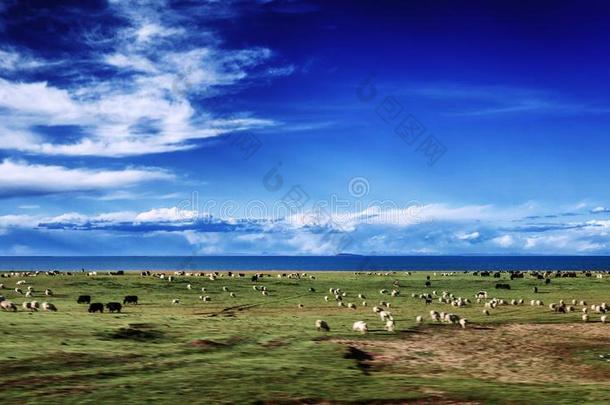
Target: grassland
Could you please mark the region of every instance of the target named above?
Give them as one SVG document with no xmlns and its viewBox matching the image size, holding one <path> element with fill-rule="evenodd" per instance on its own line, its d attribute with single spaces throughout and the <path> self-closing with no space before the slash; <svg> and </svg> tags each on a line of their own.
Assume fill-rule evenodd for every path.
<svg viewBox="0 0 610 405">
<path fill-rule="evenodd" d="M 591 315 L 592 322 L 582 323 L 580 310 L 569 314 L 552 313 L 547 307 L 531 307 L 529 299 L 540 299 L 547 303 L 576 299 L 593 303 L 610 302 L 610 279 L 584 278 L 553 278 L 549 286 L 532 277 L 510 281 L 505 273 L 501 280 L 511 285 L 512 290 L 494 290 L 497 279 L 464 274 L 447 277 L 420 272 L 409 275 L 402 272 L 386 276 L 325 272 L 315 274 L 316 279 L 266 277 L 255 284 L 268 287 L 268 297 L 253 289 L 250 278 L 177 277 L 173 282 L 152 277 L 140 277 L 138 273 L 121 276 L 98 275 L 90 278 L 84 274 L 0 279 L 6 286 L 0 294 L 20 305 L 24 298 L 13 291 L 16 280 L 25 279 L 39 294 L 32 299 L 52 302 L 60 309 L 57 313 L 19 311 L 15 313 L 1 312 L 2 338 L 0 345 L 0 398 L 3 403 L 180 403 L 382 403 L 473 403 L 610 404 L 610 363 L 603 356 L 610 358 L 610 324 L 600 324 L 598 315 Z M 94 302 L 121 301 L 126 294 L 139 295 L 140 305 L 126 306 L 121 314 L 88 314 L 86 305 L 76 304 L 78 294 L 91 294 Z M 410 294 L 436 290 L 471 298 L 474 304 L 459 309 L 435 301 L 430 306 Z M 491 297 L 526 300 L 524 305 L 499 307 L 486 317 L 473 297 L 478 290 L 487 290 Z M 469 319 L 468 329 L 428 322 L 430 309 L 453 312 Z M 391 301 L 398 332 L 389 334 L 371 308 L 382 300 Z M 349 293 L 344 302 L 357 303 L 357 309 L 341 308 L 323 298 L 333 286 Z M 363 336 L 350 331 L 353 321 L 367 321 L 371 333 Z M 401 297 L 380 296 L 379 289 L 390 289 L 396 279 L 400 282 Z M 328 333 L 315 331 L 315 319 L 326 319 L 332 330 Z M 201 287 L 207 288 L 211 303 L 200 301 Z M 48 300 L 39 292 L 50 287 L 56 295 Z M 369 307 L 363 307 L 357 294 L 366 294 Z M 416 325 L 415 316 L 426 315 L 426 324 Z M 237 295 L 234 299 L 221 289 L 224 285 Z M 432 288 L 423 287 L 427 276 L 431 277 Z M 171 303 L 177 297 L 182 301 L 178 306 Z"/>
</svg>

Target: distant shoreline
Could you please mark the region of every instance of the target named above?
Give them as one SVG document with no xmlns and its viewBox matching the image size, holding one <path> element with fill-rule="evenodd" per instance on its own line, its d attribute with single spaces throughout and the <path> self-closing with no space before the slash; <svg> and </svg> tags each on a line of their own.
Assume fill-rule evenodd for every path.
<svg viewBox="0 0 610 405">
<path fill-rule="evenodd" d="M 173 256 L 147 257 L 143 256 L 123 257 L 102 256 L 54 257 L 35 256 L 27 257 L 0 257 L 0 271 L 47 271 L 54 270 L 79 272 L 82 268 L 86 271 L 124 271 L 128 272 L 151 271 L 169 272 L 174 271 L 221 271 L 248 272 L 265 271 L 284 272 L 329 271 L 343 272 L 348 271 L 441 271 L 522 270 L 569 270 L 573 271 L 594 270 L 610 270 L 610 257 L 606 256 L 364 256 L 342 255 L 340 256 L 195 256 L 191 257 Z"/>
</svg>

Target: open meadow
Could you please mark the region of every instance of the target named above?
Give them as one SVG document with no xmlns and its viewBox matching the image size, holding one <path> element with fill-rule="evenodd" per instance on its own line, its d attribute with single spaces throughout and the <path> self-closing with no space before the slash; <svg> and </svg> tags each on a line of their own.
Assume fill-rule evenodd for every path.
<svg viewBox="0 0 610 405">
<path fill-rule="evenodd" d="M 594 307 L 610 301 L 610 275 L 577 273 L 575 277 L 560 277 L 554 272 L 541 279 L 533 272 L 512 280 L 508 272 L 501 273 L 499 278 L 473 273 L 392 272 L 388 273 L 319 272 L 295 275 L 269 271 L 254 282 L 253 274 L 186 275 L 142 276 L 138 271 L 113 276 L 101 271 L 94 275 L 79 272 L 71 275 L 11 275 L 3 272 L 1 296 L 17 305 L 17 311 L 1 311 L 0 396 L 2 403 L 175 403 L 179 401 L 194 403 L 493 403 L 610 404 L 610 323 L 601 323 L 604 308 Z M 92 303 L 122 302 L 126 295 L 138 296 L 138 304 L 123 304 L 120 313 L 88 313 L 89 304 L 76 302 L 79 295 L 90 295 Z M 450 313 L 467 320 L 464 325 L 431 320 L 431 311 Z M 35 300 L 54 304 L 58 312 L 22 308 L 22 302 Z M 355 321 L 366 322 L 368 333 L 351 330 Z M 316 330 L 316 320 L 325 320 L 331 331 Z M 497 283 L 510 285 L 510 289 L 496 289 Z M 588 321 L 583 321 L 584 307 L 588 308 Z M 29 287 L 33 289 L 32 297 L 24 297 Z M 487 292 L 487 297 L 475 298 L 478 292 Z M 50 289 L 53 296 L 45 296 L 44 289 Z"/>
</svg>

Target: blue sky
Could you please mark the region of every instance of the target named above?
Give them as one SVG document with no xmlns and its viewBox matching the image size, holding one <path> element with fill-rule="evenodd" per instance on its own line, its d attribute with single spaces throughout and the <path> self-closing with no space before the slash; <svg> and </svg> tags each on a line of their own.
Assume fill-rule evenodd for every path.
<svg viewBox="0 0 610 405">
<path fill-rule="evenodd" d="M 609 33 L 610 6 L 601 1 L 475 2 L 336 1 L 328 2 L 278 0 L 242 1 L 9 1 L 0 4 L 0 255 L 114 255 L 233 254 L 328 255 L 340 253 L 381 254 L 610 254 L 610 190 L 607 185 L 610 116 Z"/>
</svg>

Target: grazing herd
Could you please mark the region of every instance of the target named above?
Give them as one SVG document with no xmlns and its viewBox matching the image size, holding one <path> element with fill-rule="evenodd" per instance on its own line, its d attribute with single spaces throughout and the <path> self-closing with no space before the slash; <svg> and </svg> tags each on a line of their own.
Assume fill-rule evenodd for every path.
<svg viewBox="0 0 610 405">
<path fill-rule="evenodd" d="M 507 299 L 493 296 L 488 291 L 480 290 L 473 293 L 474 300 L 470 298 L 459 296 L 448 291 L 430 291 L 434 282 L 429 275 L 423 284 L 426 291 L 418 293 L 411 293 L 411 298 L 422 302 L 426 305 L 446 305 L 448 310 L 429 310 L 429 318 L 432 323 L 442 323 L 467 328 L 468 320 L 453 312 L 461 308 L 472 308 L 476 305 L 482 305 L 482 313 L 486 316 L 491 316 L 501 307 L 516 307 L 523 306 L 526 300 L 522 298 Z M 392 284 L 378 290 L 381 299 L 378 304 L 372 307 L 372 312 L 379 318 L 380 326 L 386 331 L 391 333 L 397 330 L 396 321 L 390 310 L 395 308 L 389 300 L 407 302 L 408 298 L 403 299 L 400 280 L 394 280 Z M 547 305 L 553 313 L 563 314 L 580 311 L 582 322 L 590 322 L 598 319 L 602 323 L 606 323 L 608 319 L 606 314 L 610 309 L 605 302 L 588 304 L 583 300 L 562 300 Z M 362 292 L 352 294 L 341 288 L 335 287 L 328 290 L 329 294 L 323 297 L 325 304 L 334 301 L 337 307 L 356 311 L 359 307 L 368 307 L 367 296 Z M 122 302 L 114 301 L 105 303 L 93 301 L 91 295 L 83 294 L 76 298 L 77 304 L 87 304 L 89 313 L 120 313 L 125 305 L 138 305 L 140 299 L 135 295 L 125 295 Z M 173 274 L 142 272 L 141 277 L 155 277 L 166 282 L 172 283 L 180 277 L 206 277 L 211 281 L 227 276 L 241 278 L 247 277 L 245 273 L 220 272 L 200 273 L 173 272 Z M 544 281 L 545 285 L 549 285 L 552 278 L 561 277 L 576 277 L 580 275 L 575 272 L 534 272 L 510 272 L 510 280 L 532 277 Z M 22 311 L 33 312 L 39 311 L 56 312 L 58 308 L 52 303 L 26 300 L 21 305 Z M 24 278 L 15 282 L 14 292 L 27 298 L 34 297 L 38 292 Z M 317 280 L 315 276 L 304 273 L 276 273 L 277 278 Z M 19 308 L 15 303 L 0 295 L 0 309 L 9 312 L 17 312 Z M 369 334 L 369 325 L 363 320 L 355 320 L 352 325 L 352 331 L 361 334 Z M 316 330 L 328 333 L 331 329 L 327 320 L 319 319 L 314 322 Z M 395 276 L 397 272 L 356 272 L 355 276 Z M 500 278 L 502 272 L 471 272 L 473 276 Z M 252 290 L 264 296 L 269 296 L 269 290 L 265 286 L 254 284 Z M 0 277 L 28 277 L 39 273 L 2 273 Z M 511 290 L 511 284 L 504 282 L 495 282 L 495 291 Z M 273 275 L 257 273 L 252 275 L 250 280 L 255 283 Z M 231 298 L 237 298 L 238 294 L 227 286 L 222 286 L 221 291 Z M 528 301 L 532 307 L 544 307 L 544 302 L 539 299 L 532 299 Z M 420 314 L 415 317 L 416 324 L 423 324 L 427 318 Z M 43 289 L 45 297 L 55 297 L 54 293 L 50 288 Z M 200 295 L 199 300 L 207 303 L 213 299 L 209 295 Z M 440 277 L 451 277 L 459 274 L 454 272 L 440 273 Z M 181 298 L 172 298 L 171 305 L 181 304 Z M 194 291 L 194 285 L 189 282 L 186 286 L 186 291 Z M 607 273 L 598 272 L 595 277 L 602 280 Z M 307 293 L 312 294 L 316 293 L 316 289 L 308 286 Z M 581 272 L 586 277 L 592 277 L 594 272 Z M 0 290 L 8 289 L 4 283 L 0 283 Z M 348 302 L 352 296 L 357 297 L 357 302 Z M 200 291 L 205 294 L 208 288 L 201 286 Z M 304 304 L 298 303 L 297 308 L 302 309 L 306 308 Z M 97 272 L 88 272 L 87 276 L 96 276 Z M 533 294 L 539 294 L 538 288 L 534 287 Z M 116 271 L 112 276 L 123 275 Z M 410 272 L 403 273 L 411 276 Z"/>
</svg>

